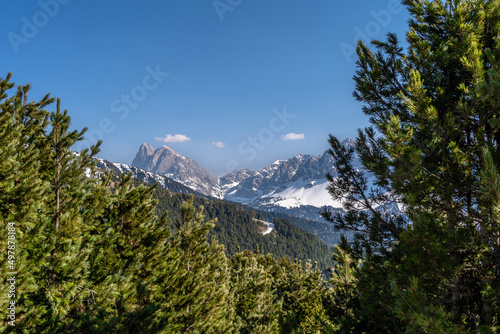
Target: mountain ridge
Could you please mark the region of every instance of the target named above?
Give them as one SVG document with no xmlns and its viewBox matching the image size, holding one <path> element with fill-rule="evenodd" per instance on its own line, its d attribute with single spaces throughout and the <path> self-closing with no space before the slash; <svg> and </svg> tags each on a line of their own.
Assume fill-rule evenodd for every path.
<svg viewBox="0 0 500 334">
<path fill-rule="evenodd" d="M 334 209 L 341 209 L 341 203 L 333 200 L 327 190 L 328 182 L 325 174 L 337 175 L 334 160 L 328 150 L 318 157 L 310 154 L 298 154 L 288 159 L 277 160 L 266 166 L 254 171 L 247 169 L 236 170 L 222 176 L 216 177 L 204 169 L 192 159 L 184 157 L 169 147 L 165 145 L 155 149 L 149 143 L 143 143 L 140 148 L 132 164 L 147 171 L 167 176 L 205 195 L 248 205 L 252 207 L 273 211 L 285 212 L 289 211 L 310 219 L 321 221 L 318 213 L 324 206 Z M 350 138 L 341 142 L 346 146 L 352 147 L 355 143 Z M 297 212 L 297 208 L 305 208 L 304 213 Z"/>
</svg>

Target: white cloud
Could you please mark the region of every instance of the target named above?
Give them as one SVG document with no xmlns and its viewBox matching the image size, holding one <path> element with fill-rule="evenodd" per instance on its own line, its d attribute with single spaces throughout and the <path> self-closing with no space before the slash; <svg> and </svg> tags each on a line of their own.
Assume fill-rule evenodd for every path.
<svg viewBox="0 0 500 334">
<path fill-rule="evenodd" d="M 283 140 L 300 140 L 305 138 L 305 135 L 303 134 L 289 133 L 283 136 L 282 137 Z"/>
<path fill-rule="evenodd" d="M 219 148 L 221 148 L 225 147 L 225 143 L 219 141 L 217 142 L 213 141 L 215 142 L 212 142 L 212 145 L 214 145 Z"/>
<path fill-rule="evenodd" d="M 164 138 L 158 137 L 156 137 L 153 139 L 167 143 L 183 143 L 191 140 L 192 139 L 186 136 L 187 135 L 180 134 L 170 135 L 172 134 L 167 134 Z"/>
</svg>

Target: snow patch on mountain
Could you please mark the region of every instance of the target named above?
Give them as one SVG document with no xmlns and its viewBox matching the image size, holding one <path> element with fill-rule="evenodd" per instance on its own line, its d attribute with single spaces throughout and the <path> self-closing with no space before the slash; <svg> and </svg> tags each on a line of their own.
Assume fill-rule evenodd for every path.
<svg viewBox="0 0 500 334">
<path fill-rule="evenodd" d="M 308 205 L 320 208 L 326 206 L 338 208 L 342 208 L 342 203 L 333 200 L 327 189 L 329 182 L 326 180 L 322 182 L 313 181 L 309 182 L 291 182 L 286 189 L 279 191 L 274 191 L 261 197 L 262 200 L 270 198 L 270 199 L 274 199 L 273 204 L 288 208 L 299 207 L 303 205 Z M 261 204 L 266 204 L 264 200 Z M 308 183 L 305 186 L 304 183 Z"/>
<path fill-rule="evenodd" d="M 273 223 L 270 223 L 265 221 L 254 219 L 252 219 L 252 220 L 263 224 L 267 226 L 266 230 L 260 233 L 263 235 L 266 235 L 271 233 L 275 227 Z"/>
</svg>

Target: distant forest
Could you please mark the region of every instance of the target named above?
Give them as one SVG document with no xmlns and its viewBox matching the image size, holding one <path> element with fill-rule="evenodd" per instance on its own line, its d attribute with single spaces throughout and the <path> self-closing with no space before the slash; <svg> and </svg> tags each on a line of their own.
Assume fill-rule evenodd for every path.
<svg viewBox="0 0 500 334">
<path fill-rule="evenodd" d="M 217 200 L 194 197 L 193 204 L 197 207 L 203 206 L 205 214 L 207 219 L 215 219 L 214 226 L 208 233 L 209 241 L 214 239 L 224 245 L 228 255 L 232 256 L 240 250 L 248 250 L 253 251 L 257 249 L 264 254 L 271 254 L 276 258 L 286 257 L 292 260 L 299 259 L 316 263 L 319 270 L 327 274 L 328 268 L 332 267 L 332 250 L 317 237 L 295 226 L 287 220 L 277 218 L 269 220 L 276 225 L 273 231 L 270 235 L 262 235 L 263 224 L 254 220 L 266 220 L 259 211 L 254 211 L 249 208 L 245 209 L 240 205 Z M 162 188 L 157 188 L 152 196 L 159 201 L 156 210 L 158 216 L 166 212 L 173 226 L 180 225 L 183 220 L 179 210 L 183 202 L 187 201 L 190 196 L 186 194 L 173 193 Z"/>
</svg>

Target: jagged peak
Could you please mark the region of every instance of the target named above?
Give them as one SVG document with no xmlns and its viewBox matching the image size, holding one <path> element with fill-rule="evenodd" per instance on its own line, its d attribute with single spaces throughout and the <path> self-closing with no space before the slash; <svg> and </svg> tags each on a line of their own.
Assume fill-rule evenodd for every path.
<svg viewBox="0 0 500 334">
<path fill-rule="evenodd" d="M 139 150 L 146 153 L 148 156 L 153 154 L 155 150 L 154 149 L 152 145 L 148 143 L 144 143 L 140 146 Z"/>
<path fill-rule="evenodd" d="M 344 140 L 340 141 L 340 144 L 344 147 L 353 147 L 357 144 L 356 143 L 353 139 L 349 138 L 345 138 Z M 331 156 L 329 152 L 330 150 L 331 149 L 326 149 L 320 156 L 320 158 L 324 158 L 330 156 Z"/>
<path fill-rule="evenodd" d="M 177 152 L 170 147 L 166 145 L 162 145 L 159 149 L 165 149 L 169 151 L 177 153 Z"/>
</svg>

